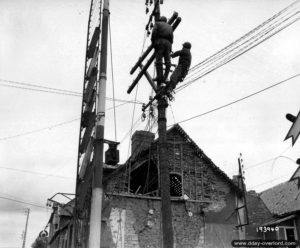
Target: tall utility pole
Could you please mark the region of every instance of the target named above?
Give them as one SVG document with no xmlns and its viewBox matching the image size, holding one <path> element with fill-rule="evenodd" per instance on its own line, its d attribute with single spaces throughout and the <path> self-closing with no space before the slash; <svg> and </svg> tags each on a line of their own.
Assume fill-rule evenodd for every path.
<svg viewBox="0 0 300 248">
<path fill-rule="evenodd" d="M 25 229 L 24 233 L 23 240 L 22 248 L 25 248 L 26 241 L 26 237 L 27 233 L 28 223 L 30 211 L 29 207 L 27 210 L 26 208 L 26 212 L 25 212 L 27 216 L 26 219 Z"/>
<path fill-rule="evenodd" d="M 101 215 L 102 207 L 103 187 L 102 183 L 103 171 L 104 129 L 105 119 L 105 108 L 106 86 L 107 57 L 107 43 L 108 31 L 109 9 L 109 0 L 104 0 L 103 9 L 101 44 L 100 71 L 99 82 L 97 86 L 96 109 L 96 124 L 95 129 L 94 152 L 94 165 L 92 189 L 91 209 L 90 216 L 90 225 L 88 247 L 91 248 L 100 248 L 101 244 Z"/>
<path fill-rule="evenodd" d="M 167 126 L 166 111 L 168 104 L 165 94 L 161 94 L 158 98 L 158 125 L 159 147 L 159 165 L 160 169 L 161 201 L 161 213 L 163 244 L 163 248 L 173 248 L 173 244 L 174 242 L 173 238 L 172 215 L 170 189 L 169 165 L 168 160 L 168 147 L 166 130 Z M 155 21 L 158 21 L 160 16 L 160 0 L 156 0 L 155 3 L 156 8 L 155 15 Z M 160 91 L 162 87 L 163 81 L 161 81 L 163 77 L 158 77 L 158 91 Z"/>
<path fill-rule="evenodd" d="M 157 93 L 155 97 L 150 100 L 148 104 L 144 105 L 142 109 L 143 111 L 152 104 L 155 99 L 158 103 L 158 115 L 159 155 L 160 181 L 161 209 L 162 240 L 163 248 L 173 248 L 174 244 L 172 221 L 172 213 L 170 191 L 170 178 L 169 173 L 168 152 L 167 133 L 166 131 L 167 127 L 166 110 L 168 106 L 168 102 L 166 97 L 166 93 L 162 86 L 165 83 L 163 77 L 158 77 L 157 88 L 153 81 L 147 72 L 147 70 L 155 58 L 155 51 L 148 60 L 144 66 L 141 64 L 154 47 L 152 43 L 139 59 L 130 72 L 131 75 L 139 66 L 141 70 L 136 78 L 127 90 L 129 95 L 143 75 L 145 75 L 154 91 Z M 155 0 L 154 9 L 149 18 L 149 23 L 145 26 L 147 31 L 151 22 L 153 15 L 156 23 L 160 17 L 160 4 L 164 1 L 160 0 Z M 168 25 L 172 25 L 173 32 L 182 20 L 178 17 L 178 13 L 174 12 L 172 16 L 168 21 Z M 159 72 L 161 76 L 164 72 Z M 148 5 L 148 1 L 146 1 L 146 5 Z M 151 0 L 150 5 L 153 3 Z M 162 69 L 160 66 L 158 69 Z"/>
</svg>

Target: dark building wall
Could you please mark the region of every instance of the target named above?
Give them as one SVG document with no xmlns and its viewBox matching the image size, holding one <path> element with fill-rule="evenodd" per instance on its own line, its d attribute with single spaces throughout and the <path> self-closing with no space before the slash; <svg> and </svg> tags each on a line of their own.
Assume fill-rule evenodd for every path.
<svg viewBox="0 0 300 248">
<path fill-rule="evenodd" d="M 246 227 L 246 235 L 248 239 L 251 239 L 262 238 L 264 234 L 256 229 L 260 227 L 265 223 L 269 222 L 273 219 L 272 215 L 259 196 L 259 195 L 254 192 L 250 193 L 250 192 L 246 194 L 247 206 L 249 221 L 250 225 Z"/>
<path fill-rule="evenodd" d="M 298 240 L 300 240 L 300 212 L 298 212 L 297 211 L 295 220 L 296 228 L 296 229 Z"/>
</svg>

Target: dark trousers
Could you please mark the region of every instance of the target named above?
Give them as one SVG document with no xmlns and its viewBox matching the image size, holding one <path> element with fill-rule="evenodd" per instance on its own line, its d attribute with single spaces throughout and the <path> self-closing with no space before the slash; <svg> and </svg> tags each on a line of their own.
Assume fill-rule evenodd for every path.
<svg viewBox="0 0 300 248">
<path fill-rule="evenodd" d="M 170 77 L 170 87 L 173 91 L 174 90 L 179 82 L 183 81 L 188 72 L 188 68 L 180 64 L 178 64 L 178 65 L 175 69 Z"/>
<path fill-rule="evenodd" d="M 163 39 L 159 39 L 155 42 L 156 64 L 157 76 L 158 82 L 162 82 L 166 80 L 168 76 L 170 69 L 171 65 L 170 52 L 171 54 L 172 44 L 167 40 Z M 165 74 L 163 78 L 163 66 L 162 59 L 164 59 L 165 67 Z"/>
</svg>

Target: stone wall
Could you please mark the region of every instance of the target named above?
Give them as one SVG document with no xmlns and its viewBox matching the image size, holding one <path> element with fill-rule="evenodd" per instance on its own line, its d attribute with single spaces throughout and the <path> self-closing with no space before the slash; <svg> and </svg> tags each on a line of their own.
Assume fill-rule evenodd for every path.
<svg viewBox="0 0 300 248">
<path fill-rule="evenodd" d="M 104 241 L 102 247 L 108 248 L 112 247 L 123 248 L 161 248 L 161 225 L 160 216 L 161 212 L 160 205 L 160 200 L 150 199 L 141 199 L 124 196 L 110 196 L 108 200 L 110 212 L 107 219 L 104 220 L 106 226 L 102 229 Z M 175 247 L 186 248 L 230 247 L 231 240 L 237 238 L 234 228 L 234 218 L 229 217 L 226 221 L 225 219 L 231 211 L 234 211 L 234 207 L 230 204 L 235 201 L 228 200 L 232 195 L 227 195 L 228 204 L 221 209 L 217 202 L 207 205 L 202 203 L 186 202 L 172 202 L 172 208 L 174 236 Z M 225 216 L 217 220 L 210 217 L 214 212 L 219 216 Z"/>
</svg>

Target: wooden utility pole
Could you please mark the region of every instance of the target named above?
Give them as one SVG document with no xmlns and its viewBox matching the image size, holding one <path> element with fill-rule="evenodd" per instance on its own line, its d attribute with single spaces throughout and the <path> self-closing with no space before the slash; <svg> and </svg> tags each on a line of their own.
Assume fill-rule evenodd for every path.
<svg viewBox="0 0 300 248">
<path fill-rule="evenodd" d="M 95 128 L 94 149 L 94 165 L 92 189 L 91 209 L 90 216 L 89 244 L 89 248 L 101 248 L 101 217 L 102 207 L 103 187 L 102 183 L 103 171 L 104 130 L 105 118 L 105 101 L 106 93 L 107 49 L 108 26 L 109 14 L 109 0 L 104 0 L 103 9 L 101 44 L 100 69 L 100 74 L 98 83 L 97 87 L 96 108 L 96 124 Z"/>
<path fill-rule="evenodd" d="M 26 212 L 25 212 L 27 216 L 26 219 L 25 229 L 24 233 L 23 240 L 22 248 L 25 248 L 26 240 L 27 233 L 28 223 L 30 211 L 29 207 L 27 210 L 26 208 Z"/>
<path fill-rule="evenodd" d="M 172 214 L 171 202 L 170 191 L 169 163 L 168 162 L 168 147 L 166 130 L 167 126 L 166 111 L 168 104 L 165 94 L 161 94 L 158 98 L 158 125 L 159 147 L 159 156 L 160 174 L 161 196 L 161 215 L 163 243 L 163 248 L 173 248 L 173 244 L 174 242 L 173 237 Z M 160 7 L 159 0 L 156 0 L 155 3 L 156 8 L 155 13 L 155 21 L 158 21 L 160 16 Z M 161 90 L 164 78 L 157 75 L 158 80 L 157 84 L 159 92 Z"/>
<path fill-rule="evenodd" d="M 136 78 L 126 92 L 130 94 L 133 89 L 137 84 L 143 75 L 145 75 L 151 86 L 156 93 L 156 96 L 149 101 L 149 103 L 143 106 L 142 111 L 151 105 L 154 100 L 157 100 L 158 104 L 158 123 L 159 147 L 158 151 L 159 155 L 160 184 L 161 206 L 161 215 L 162 237 L 162 248 L 174 248 L 174 242 L 172 222 L 172 214 L 170 190 L 170 178 L 168 158 L 167 128 L 166 110 L 168 106 L 166 94 L 163 89 L 164 77 L 158 77 L 157 86 L 153 83 L 153 81 L 148 74 L 147 76 L 147 70 L 154 60 L 156 51 L 153 53 L 144 66 L 141 64 L 154 47 L 152 43 L 139 59 L 130 72 L 131 75 L 139 66 L 141 70 Z M 155 0 L 154 9 L 149 19 L 149 22 L 146 27 L 147 31 L 149 25 L 152 21 L 153 15 L 156 23 L 160 17 L 160 6 L 161 0 Z M 178 17 L 178 13 L 175 11 L 169 20 L 167 24 L 172 25 L 173 32 L 182 20 Z M 163 75 L 163 71 L 161 71 L 159 75 Z M 162 66 L 157 69 L 162 70 Z M 150 4 L 152 4 L 152 0 Z"/>
</svg>

